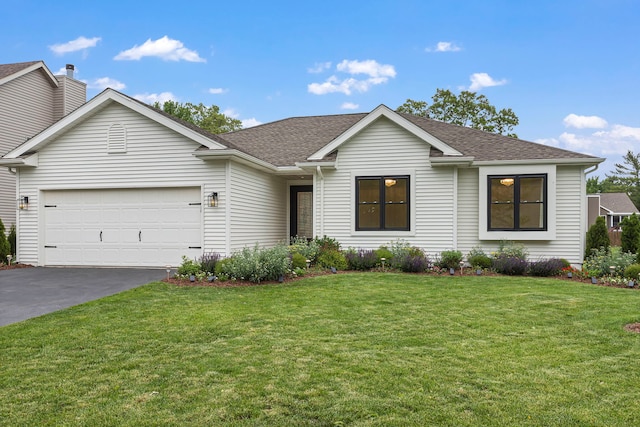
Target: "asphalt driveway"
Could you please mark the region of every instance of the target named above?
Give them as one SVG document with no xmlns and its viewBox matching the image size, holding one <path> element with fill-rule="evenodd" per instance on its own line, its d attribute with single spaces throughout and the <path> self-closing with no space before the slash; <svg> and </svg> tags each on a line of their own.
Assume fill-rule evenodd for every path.
<svg viewBox="0 0 640 427">
<path fill-rule="evenodd" d="M 57 268 L 35 267 L 0 271 L 0 326 L 10 324 L 117 293 L 154 281 L 163 279 L 167 273 L 164 269 L 78 268 Z"/>
</svg>

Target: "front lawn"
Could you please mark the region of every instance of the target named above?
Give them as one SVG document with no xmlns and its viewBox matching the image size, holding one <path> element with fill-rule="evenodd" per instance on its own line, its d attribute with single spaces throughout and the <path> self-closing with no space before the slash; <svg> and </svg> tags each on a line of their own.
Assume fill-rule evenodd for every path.
<svg viewBox="0 0 640 427">
<path fill-rule="evenodd" d="M 386 273 L 355 273 L 313 277 L 288 284 L 233 288 L 183 287 L 156 283 L 36 319 L 0 328 L 0 424 L 15 426 L 52 425 L 139 426 L 165 425 L 432 426 L 621 426 L 640 425 L 638 389 L 640 382 L 640 335 L 624 331 L 625 324 L 640 321 L 640 291 L 601 287 L 559 280 L 524 277 L 429 276 Z"/>
</svg>

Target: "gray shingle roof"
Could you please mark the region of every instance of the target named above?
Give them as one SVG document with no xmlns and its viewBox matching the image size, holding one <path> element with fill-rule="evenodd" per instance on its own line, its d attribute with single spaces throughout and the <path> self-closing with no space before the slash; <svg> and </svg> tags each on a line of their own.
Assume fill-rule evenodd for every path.
<svg viewBox="0 0 640 427">
<path fill-rule="evenodd" d="M 605 208 L 615 213 L 640 213 L 626 193 L 600 193 L 600 205 Z"/>
<path fill-rule="evenodd" d="M 29 62 L 16 63 L 8 64 L 0 64 L 0 79 L 2 79 L 16 73 L 37 63 L 42 61 L 31 61 Z"/>
<path fill-rule="evenodd" d="M 368 115 L 366 113 L 304 117 L 291 118 L 221 135 L 223 139 L 232 143 L 240 150 L 278 166 L 291 166 L 298 162 L 302 162 Z M 458 151 L 465 156 L 473 156 L 475 161 L 554 159 L 597 159 L 596 157 L 531 142 L 437 121 L 408 114 L 400 114 L 404 118 Z M 441 152 L 432 149 L 432 156 L 442 156 Z"/>
</svg>

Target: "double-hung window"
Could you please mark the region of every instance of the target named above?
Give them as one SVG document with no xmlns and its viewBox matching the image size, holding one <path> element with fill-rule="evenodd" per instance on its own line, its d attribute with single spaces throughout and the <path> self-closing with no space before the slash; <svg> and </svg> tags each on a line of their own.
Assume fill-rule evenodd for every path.
<svg viewBox="0 0 640 427">
<path fill-rule="evenodd" d="M 410 212 L 409 189 L 410 181 L 409 176 L 369 176 L 365 177 L 356 177 L 356 231 L 410 230 L 410 223 L 409 218 Z"/>
<path fill-rule="evenodd" d="M 547 231 L 547 174 L 528 174 L 526 175 L 488 175 L 488 230 L 517 231 Z"/>
</svg>

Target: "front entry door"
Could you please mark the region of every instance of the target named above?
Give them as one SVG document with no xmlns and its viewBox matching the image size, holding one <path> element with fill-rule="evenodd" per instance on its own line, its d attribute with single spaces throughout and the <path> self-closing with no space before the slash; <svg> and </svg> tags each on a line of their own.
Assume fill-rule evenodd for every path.
<svg viewBox="0 0 640 427">
<path fill-rule="evenodd" d="M 290 186 L 290 233 L 291 237 L 305 237 L 309 239 L 313 239 L 313 186 L 309 185 L 303 186 Z"/>
</svg>

